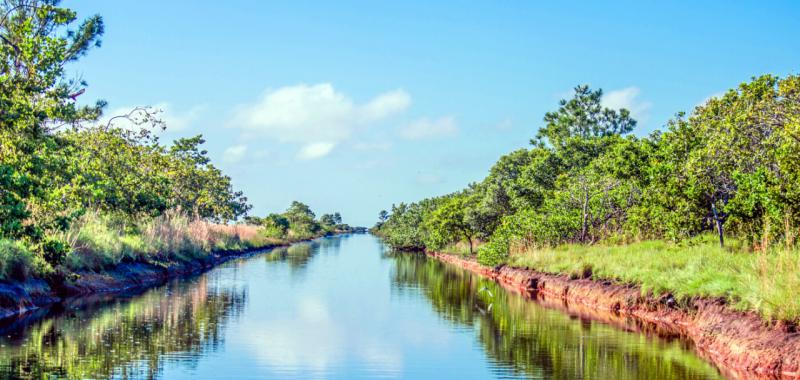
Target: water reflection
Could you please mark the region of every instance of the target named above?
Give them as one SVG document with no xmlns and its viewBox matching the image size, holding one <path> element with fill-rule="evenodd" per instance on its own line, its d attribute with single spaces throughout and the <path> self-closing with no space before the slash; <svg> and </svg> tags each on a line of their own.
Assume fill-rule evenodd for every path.
<svg viewBox="0 0 800 380">
<path fill-rule="evenodd" d="M 207 351 L 217 349 L 223 343 L 222 332 L 229 320 L 242 312 L 247 297 L 244 289 L 214 283 L 215 278 L 205 276 L 193 281 L 176 282 L 167 286 L 127 300 L 116 300 L 109 304 L 95 303 L 66 312 L 59 316 L 30 323 L 5 332 L 0 339 L 0 378 L 152 378 L 156 377 L 165 359 L 183 361 L 190 365 Z"/>
<path fill-rule="evenodd" d="M 308 378 L 356 379 L 393 378 L 448 378 L 471 379 L 499 378 L 694 379 L 717 378 L 717 371 L 677 342 L 665 342 L 545 308 L 464 271 L 415 254 L 386 252 L 380 240 L 365 236 L 322 239 L 227 263 L 194 279 L 182 279 L 142 294 L 77 300 L 58 310 L 45 311 L 0 329 L 0 378 L 121 378 L 215 379 Z"/>
<path fill-rule="evenodd" d="M 329 238 L 321 239 L 305 242 L 297 243 L 288 247 L 279 247 L 274 249 L 264 256 L 265 261 L 270 262 L 286 262 L 294 270 L 302 271 L 316 254 L 320 252 L 326 252 L 326 254 L 338 254 L 340 250 L 343 237 L 337 237 L 335 238 Z"/>
<path fill-rule="evenodd" d="M 391 255 L 394 260 L 393 283 L 396 292 L 403 293 L 421 291 L 440 315 L 453 323 L 474 328 L 477 339 L 494 365 L 493 371 L 498 377 L 520 376 L 536 378 L 573 379 L 583 378 L 600 379 L 710 379 L 721 377 L 715 368 L 695 355 L 678 341 L 669 342 L 639 334 L 628 333 L 607 325 L 571 316 L 560 311 L 548 309 L 519 295 L 505 291 L 493 281 L 485 280 L 453 266 L 427 259 L 424 255 L 401 253 Z"/>
</svg>

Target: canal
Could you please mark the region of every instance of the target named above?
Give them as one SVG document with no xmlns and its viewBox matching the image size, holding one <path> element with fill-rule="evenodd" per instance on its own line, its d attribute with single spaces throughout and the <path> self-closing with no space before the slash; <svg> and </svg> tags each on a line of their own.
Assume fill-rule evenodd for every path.
<svg viewBox="0 0 800 380">
<path fill-rule="evenodd" d="M 260 378 L 324 379 L 399 378 L 414 379 L 711 379 L 722 378 L 717 369 L 696 355 L 689 344 L 677 339 L 669 340 L 603 323 L 529 300 L 462 270 L 414 253 L 392 253 L 378 239 L 368 234 L 324 238 L 231 261 L 199 276 L 175 280 L 163 286 L 134 294 L 79 299 L 42 311 L 16 323 L 0 327 L 0 378 L 240 379 Z"/>
</svg>

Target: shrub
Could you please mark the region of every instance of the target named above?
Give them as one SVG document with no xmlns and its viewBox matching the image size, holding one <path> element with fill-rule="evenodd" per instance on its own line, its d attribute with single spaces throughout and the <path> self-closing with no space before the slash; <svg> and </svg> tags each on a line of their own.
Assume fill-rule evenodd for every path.
<svg viewBox="0 0 800 380">
<path fill-rule="evenodd" d="M 43 272 L 47 264 L 43 262 L 39 259 L 24 245 L 20 242 L 0 239 L 0 279 L 5 280 L 13 280 L 22 281 L 32 274 L 37 274 Z"/>
</svg>

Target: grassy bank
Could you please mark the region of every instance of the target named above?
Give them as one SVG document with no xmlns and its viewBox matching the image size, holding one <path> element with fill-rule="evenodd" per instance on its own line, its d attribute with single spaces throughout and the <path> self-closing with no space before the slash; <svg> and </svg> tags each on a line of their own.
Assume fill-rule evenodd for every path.
<svg viewBox="0 0 800 380">
<path fill-rule="evenodd" d="M 58 260 L 62 263 L 55 268 L 42 256 L 18 241 L 0 240 L 0 281 L 23 281 L 29 278 L 46 278 L 55 272 L 72 273 L 83 271 L 102 271 L 127 262 L 139 262 L 164 265 L 203 259 L 213 252 L 228 251 L 243 251 L 256 248 L 287 244 L 297 241 L 323 236 L 336 230 L 321 228 L 312 233 L 306 230 L 295 232 L 290 228 L 278 237 L 262 225 L 240 224 L 217 224 L 202 220 L 189 218 L 178 213 L 170 212 L 158 217 L 132 222 L 124 218 L 116 218 L 96 213 L 84 215 L 57 237 L 68 244 L 64 257 Z"/>
<path fill-rule="evenodd" d="M 795 295 L 795 289 L 800 288 L 800 254 L 797 250 L 775 249 L 769 252 L 747 252 L 733 248 L 720 248 L 712 236 L 703 236 L 681 244 L 675 244 L 662 241 L 647 241 L 623 245 L 563 245 L 555 248 L 533 249 L 520 248 L 513 251 L 506 262 L 510 265 L 529 268 L 543 272 L 568 275 L 575 278 L 588 277 L 598 280 L 610 280 L 639 286 L 644 293 L 662 294 L 670 293 L 680 302 L 696 297 L 724 298 L 733 307 L 739 310 L 756 312 L 766 319 L 777 319 L 800 322 L 800 300 Z"/>
</svg>

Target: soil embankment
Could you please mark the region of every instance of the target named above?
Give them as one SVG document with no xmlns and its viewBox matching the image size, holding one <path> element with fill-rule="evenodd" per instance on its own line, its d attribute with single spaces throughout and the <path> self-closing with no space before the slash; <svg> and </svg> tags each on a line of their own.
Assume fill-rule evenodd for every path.
<svg viewBox="0 0 800 380">
<path fill-rule="evenodd" d="M 640 288 L 601 281 L 586 279 L 571 279 L 566 276 L 547 274 L 528 269 L 500 266 L 494 268 L 481 265 L 472 259 L 446 254 L 427 252 L 430 257 L 458 266 L 496 281 L 505 287 L 543 301 L 546 305 L 560 307 L 571 313 L 576 313 L 616 325 L 641 331 L 647 330 L 663 336 L 680 337 L 691 341 L 699 353 L 714 363 L 730 376 L 744 378 L 800 378 L 800 333 L 795 325 L 783 322 L 768 323 L 755 313 L 735 311 L 720 300 L 698 298 L 680 306 L 670 295 L 656 297 L 642 295 Z"/>
</svg>

